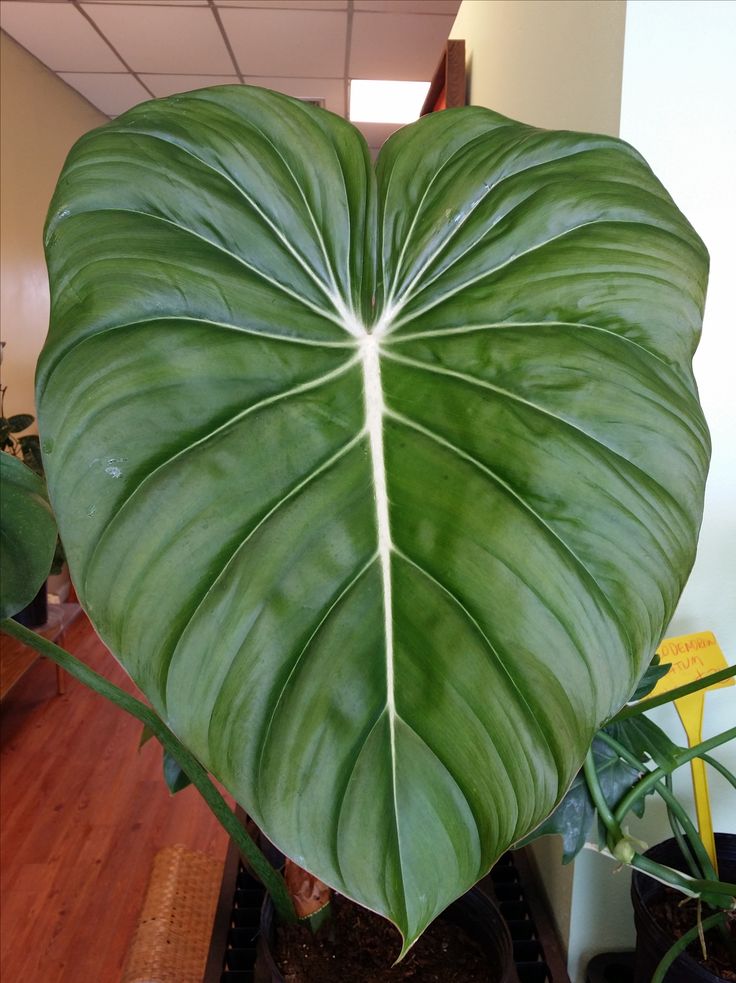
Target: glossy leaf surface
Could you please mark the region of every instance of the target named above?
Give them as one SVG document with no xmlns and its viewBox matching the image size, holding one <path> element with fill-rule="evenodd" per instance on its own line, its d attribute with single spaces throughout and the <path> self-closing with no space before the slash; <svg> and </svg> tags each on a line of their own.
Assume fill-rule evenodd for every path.
<svg viewBox="0 0 736 983">
<path fill-rule="evenodd" d="M 263 90 L 232 86 L 141 105 L 79 141 L 66 164 L 49 215 L 46 240 L 52 287 L 52 328 L 39 368 L 38 398 L 47 472 L 75 582 L 98 630 L 174 731 L 223 782 L 285 854 L 352 898 L 394 919 L 409 944 L 434 916 L 482 875 L 504 848 L 544 820 L 572 781 L 596 728 L 629 697 L 668 621 L 694 558 L 709 444 L 689 365 L 700 329 L 707 261 L 702 244 L 638 154 L 613 138 L 539 131 L 477 108 L 438 114 L 401 131 L 382 150 L 374 176 L 361 135 L 339 118 Z"/>
<path fill-rule="evenodd" d="M 0 619 L 11 617 L 32 601 L 49 573 L 57 538 L 56 525 L 47 497 L 44 482 L 17 458 L 7 453 L 0 453 Z"/>
<path fill-rule="evenodd" d="M 576 776 L 563 799 L 552 813 L 536 830 L 517 845 L 522 846 L 542 836 L 555 834 L 560 836 L 562 841 L 562 862 L 567 865 L 577 856 L 591 836 L 593 821 L 596 816 L 596 807 L 590 795 L 582 769 Z M 630 766 L 603 742 L 596 738 L 592 746 L 594 762 L 601 790 L 609 806 L 613 808 L 644 773 Z M 644 809 L 644 800 L 637 802 L 637 814 L 642 816 Z M 605 847 L 605 834 L 599 848 Z"/>
</svg>

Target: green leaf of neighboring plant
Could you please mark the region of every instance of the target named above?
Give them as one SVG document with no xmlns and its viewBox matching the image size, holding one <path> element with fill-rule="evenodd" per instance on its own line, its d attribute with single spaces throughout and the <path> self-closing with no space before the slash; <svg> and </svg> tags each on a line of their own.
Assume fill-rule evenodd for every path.
<svg viewBox="0 0 736 983">
<path fill-rule="evenodd" d="M 604 730 L 619 742 L 637 758 L 644 762 L 651 758 L 658 766 L 669 767 L 673 765 L 680 749 L 660 728 L 644 715 L 640 715 L 620 722 L 607 725 Z"/>
<path fill-rule="evenodd" d="M 641 678 L 635 690 L 630 699 L 630 702 L 641 700 L 651 692 L 655 687 L 658 681 L 668 673 L 671 667 L 670 663 L 661 664 L 659 655 L 655 653 L 650 664 Z"/>
<path fill-rule="evenodd" d="M 62 572 L 65 561 L 65 555 L 62 543 L 58 537 L 57 538 L 50 571 L 51 575 L 58 575 Z"/>
<path fill-rule="evenodd" d="M 165 781 L 172 795 L 182 790 L 191 784 L 190 779 L 181 767 L 176 759 L 167 751 L 163 749 L 163 773 Z"/>
<path fill-rule="evenodd" d="M 8 454 L 0 453 L 0 619 L 12 617 L 33 599 L 49 573 L 56 541 L 56 524 L 47 500 L 44 482 L 18 459 Z"/>
<path fill-rule="evenodd" d="M 20 447 L 23 463 L 40 476 L 44 476 L 44 467 L 41 453 L 39 435 L 32 434 L 18 438 L 18 443 Z"/>
<path fill-rule="evenodd" d="M 309 926 L 312 932 L 316 934 L 322 927 L 330 922 L 333 914 L 333 907 L 331 901 L 312 915 L 300 920 Z"/>
<path fill-rule="evenodd" d="M 27 414 L 18 414 L 10 417 L 7 422 L 11 433 L 18 433 L 28 428 L 34 421 L 34 416 Z"/>
<path fill-rule="evenodd" d="M 571 862 L 584 847 L 597 812 L 590 796 L 582 769 L 576 776 L 561 802 L 546 820 L 527 837 L 515 845 L 522 846 L 542 836 L 556 834 L 562 836 L 563 864 Z M 617 754 L 599 740 L 594 740 L 592 747 L 596 769 L 603 794 L 611 807 L 627 792 L 642 774 L 620 759 Z M 601 831 L 597 830 L 597 835 L 600 842 Z M 602 844 L 605 845 L 605 830 Z"/>
<path fill-rule="evenodd" d="M 443 908 L 484 874 L 503 850 L 541 822 L 569 786 L 596 731 L 629 697 L 673 611 L 693 559 L 710 446 L 689 364 L 700 332 L 707 262 L 704 246 L 635 150 L 610 137 L 538 131 L 479 108 L 437 113 L 397 133 L 382 150 L 374 177 L 364 140 L 347 121 L 265 90 L 236 85 L 143 104 L 81 139 L 65 164 L 45 230 L 52 294 L 51 329 L 38 371 L 38 406 L 48 479 L 73 578 L 98 631 L 176 734 L 225 785 L 283 852 L 343 893 L 394 920 L 408 945 Z"/>
</svg>

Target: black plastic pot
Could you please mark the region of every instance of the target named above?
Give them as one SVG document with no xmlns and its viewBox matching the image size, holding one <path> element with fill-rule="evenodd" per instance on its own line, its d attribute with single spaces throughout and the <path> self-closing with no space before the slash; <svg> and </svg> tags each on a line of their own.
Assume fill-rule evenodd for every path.
<svg viewBox="0 0 736 983">
<path fill-rule="evenodd" d="M 664 892 L 664 885 L 639 871 L 633 870 L 631 893 L 637 938 L 633 983 L 649 983 L 660 961 L 675 941 L 655 920 L 650 909 L 652 904 L 661 898 Z M 665 978 L 666 983 L 715 983 L 724 979 L 706 969 L 686 952 L 679 955 L 670 968 Z M 715 838 L 720 880 L 732 882 L 736 880 L 736 834 L 717 834 Z M 688 871 L 675 839 L 670 839 L 653 847 L 645 854 L 648 858 L 683 872 Z"/>
<path fill-rule="evenodd" d="M 510 983 L 517 979 L 513 958 L 511 937 L 507 925 L 494 902 L 480 888 L 474 888 L 447 908 L 439 917 L 461 927 L 469 937 L 475 941 L 485 953 L 490 977 L 495 983 Z M 273 904 L 266 894 L 261 911 L 259 946 L 255 977 L 256 983 L 284 983 L 284 979 L 276 964 L 273 954 L 275 939 L 275 916 Z"/>
<path fill-rule="evenodd" d="M 47 594 L 47 584 L 44 582 L 33 600 L 14 616 L 14 620 L 20 624 L 28 628 L 37 628 L 43 626 L 46 622 L 48 617 Z"/>
</svg>

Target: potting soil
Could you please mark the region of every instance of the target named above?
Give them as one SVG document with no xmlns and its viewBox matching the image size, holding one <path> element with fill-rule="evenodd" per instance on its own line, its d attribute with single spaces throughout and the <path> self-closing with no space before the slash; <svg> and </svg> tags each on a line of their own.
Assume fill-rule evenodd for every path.
<svg viewBox="0 0 736 983">
<path fill-rule="evenodd" d="M 439 919 L 428 928 L 400 964 L 392 965 L 401 948 L 400 936 L 394 927 L 380 916 L 343 900 L 335 901 L 333 918 L 314 935 L 306 925 L 280 926 L 277 931 L 277 950 L 274 956 L 286 983 L 495 983 L 487 966 L 487 958 L 480 946 L 459 927 Z"/>
</svg>

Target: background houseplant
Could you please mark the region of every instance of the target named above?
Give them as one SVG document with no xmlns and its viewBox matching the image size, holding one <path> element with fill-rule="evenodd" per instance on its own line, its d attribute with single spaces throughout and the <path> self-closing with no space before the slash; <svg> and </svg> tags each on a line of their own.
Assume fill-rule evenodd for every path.
<svg viewBox="0 0 736 983">
<path fill-rule="evenodd" d="M 527 840 L 556 833 L 562 837 L 564 863 L 570 863 L 591 839 L 617 863 L 630 865 L 635 870 L 632 892 L 637 924 L 645 935 L 637 944 L 636 983 L 660 983 L 664 979 L 721 979 L 717 969 L 736 961 L 736 886 L 734 882 L 733 836 L 719 835 L 716 868 L 686 809 L 672 790 L 674 773 L 697 756 L 716 769 L 736 790 L 736 777 L 712 754 L 736 737 L 735 726 L 691 748 L 678 746 L 646 715 L 647 711 L 713 685 L 717 681 L 736 675 L 736 668 L 731 667 L 658 696 L 646 698 L 659 677 L 669 669 L 656 656 L 634 695 L 635 702 L 624 708 L 596 735 L 583 767 L 561 804 Z M 633 816 L 642 816 L 647 796 L 658 796 L 665 802 L 672 840 L 648 850 L 647 845 L 629 834 L 628 827 Z M 662 912 L 653 913 L 653 902 L 662 903 L 666 890 L 681 892 L 671 903 L 675 911 L 691 898 L 689 911 L 682 918 L 682 928 L 672 931 Z M 701 952 L 693 956 L 701 962 L 715 955 L 711 970 L 700 968 L 683 951 L 688 942 L 692 951 L 700 941 Z M 675 977 L 667 976 L 672 964 Z"/>
<path fill-rule="evenodd" d="M 0 579 L 1 583 L 0 617 L 5 619 L 14 615 L 31 602 L 48 575 L 52 562 L 57 535 L 55 521 L 48 502 L 45 485 L 39 476 L 33 472 L 17 457 L 7 454 L 0 454 L 0 479 L 2 483 L 2 504 L 0 508 L 0 523 L 2 547 L 0 551 Z"/>
<path fill-rule="evenodd" d="M 37 493 L 46 499 L 44 470 L 40 447 L 40 439 L 36 433 L 23 433 L 31 427 L 35 419 L 33 415 L 24 413 L 5 416 L 4 399 L 7 387 L 0 386 L 0 450 L 20 461 L 39 478 L 44 489 L 41 493 L 38 482 L 36 485 Z M 38 627 L 46 622 L 47 612 L 46 582 L 39 585 L 36 596 L 29 599 L 24 611 L 16 610 L 12 612 L 28 627 Z M 50 570 L 50 574 L 60 574 L 64 563 L 64 555 L 61 543 L 57 536 Z M 24 475 L 22 469 L 12 467 L 8 472 L 8 482 L 19 482 L 30 487 L 33 480 Z M 34 552 L 33 545 L 29 545 L 29 554 Z M 32 529 L 28 528 L 27 534 L 32 534 Z"/>
<path fill-rule="evenodd" d="M 627 699 L 665 627 L 692 562 L 709 446 L 689 367 L 702 313 L 706 260 L 702 245 L 638 155 L 612 138 L 543 133 L 477 108 L 438 115 L 401 132 L 380 155 L 376 189 L 364 146 L 349 124 L 274 94 L 236 86 L 146 104 L 81 141 L 66 164 L 49 216 L 47 243 L 53 291 L 52 330 L 39 369 L 39 406 L 50 485 L 79 592 L 99 630 L 171 727 L 236 794 L 279 846 L 349 895 L 393 918 L 409 944 L 433 916 L 484 872 L 503 848 L 545 817 L 569 784 L 596 728 Z M 145 421 L 151 440 L 133 437 Z"/>
</svg>

